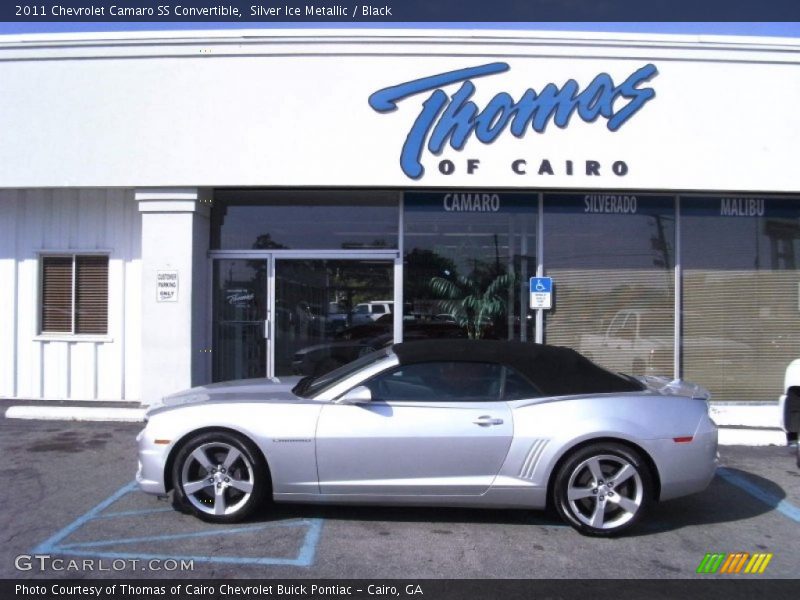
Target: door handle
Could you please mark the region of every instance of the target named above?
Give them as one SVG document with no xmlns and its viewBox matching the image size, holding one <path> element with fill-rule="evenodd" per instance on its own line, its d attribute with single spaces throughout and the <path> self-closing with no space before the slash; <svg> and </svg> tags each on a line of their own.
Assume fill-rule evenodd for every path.
<svg viewBox="0 0 800 600">
<path fill-rule="evenodd" d="M 503 419 L 497 418 L 493 418 L 488 415 L 484 415 L 479 417 L 472 422 L 475 424 L 481 426 L 499 425 L 503 424 Z"/>
<path fill-rule="evenodd" d="M 265 319 L 264 322 L 264 339 L 266 340 L 270 340 L 270 323 L 269 319 Z"/>
</svg>

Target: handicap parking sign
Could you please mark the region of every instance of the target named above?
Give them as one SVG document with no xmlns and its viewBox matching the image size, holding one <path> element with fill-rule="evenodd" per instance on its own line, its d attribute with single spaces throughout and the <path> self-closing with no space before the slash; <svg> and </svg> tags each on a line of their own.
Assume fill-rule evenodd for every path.
<svg viewBox="0 0 800 600">
<path fill-rule="evenodd" d="M 552 277 L 530 277 L 530 309 L 552 309 Z"/>
</svg>

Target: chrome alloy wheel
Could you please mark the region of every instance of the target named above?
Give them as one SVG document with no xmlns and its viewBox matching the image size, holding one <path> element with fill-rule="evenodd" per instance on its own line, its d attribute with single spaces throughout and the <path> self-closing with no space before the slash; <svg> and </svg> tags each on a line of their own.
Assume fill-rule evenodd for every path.
<svg viewBox="0 0 800 600">
<path fill-rule="evenodd" d="M 236 514 L 249 501 L 255 482 L 255 474 L 253 465 L 246 455 L 228 442 L 216 441 L 198 445 L 185 460 L 181 469 L 180 484 L 186 499 L 195 509 L 208 515 L 222 516 Z"/>
<path fill-rule="evenodd" d="M 567 500 L 573 516 L 585 525 L 594 529 L 607 530 L 614 530 L 626 524 L 634 518 L 642 507 L 645 495 L 643 482 L 638 470 L 632 463 L 620 456 L 609 454 L 602 454 L 587 458 L 578 464 L 571 472 L 567 486 Z"/>
</svg>

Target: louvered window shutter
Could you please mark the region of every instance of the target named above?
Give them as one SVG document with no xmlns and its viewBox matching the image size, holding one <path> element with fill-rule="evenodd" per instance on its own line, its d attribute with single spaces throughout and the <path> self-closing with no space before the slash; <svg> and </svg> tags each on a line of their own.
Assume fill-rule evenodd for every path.
<svg viewBox="0 0 800 600">
<path fill-rule="evenodd" d="M 42 332 L 61 332 L 70 333 L 72 329 L 72 257 L 53 256 L 42 258 L 42 289 L 41 328 Z"/>
<path fill-rule="evenodd" d="M 109 260 L 107 256 L 77 256 L 75 263 L 76 272 L 75 283 L 75 334 L 106 334 L 108 330 L 108 266 Z"/>
</svg>

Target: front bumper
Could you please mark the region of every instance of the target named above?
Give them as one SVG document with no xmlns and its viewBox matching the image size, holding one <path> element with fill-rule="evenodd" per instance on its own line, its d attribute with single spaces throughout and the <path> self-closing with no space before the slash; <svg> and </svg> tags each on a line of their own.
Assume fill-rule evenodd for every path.
<svg viewBox="0 0 800 600">
<path fill-rule="evenodd" d="M 172 445 L 163 445 L 155 444 L 146 427 L 136 437 L 138 448 L 138 467 L 136 475 L 136 480 L 141 490 L 147 493 L 161 495 L 167 493 L 164 477 L 167 458 Z"/>
</svg>

